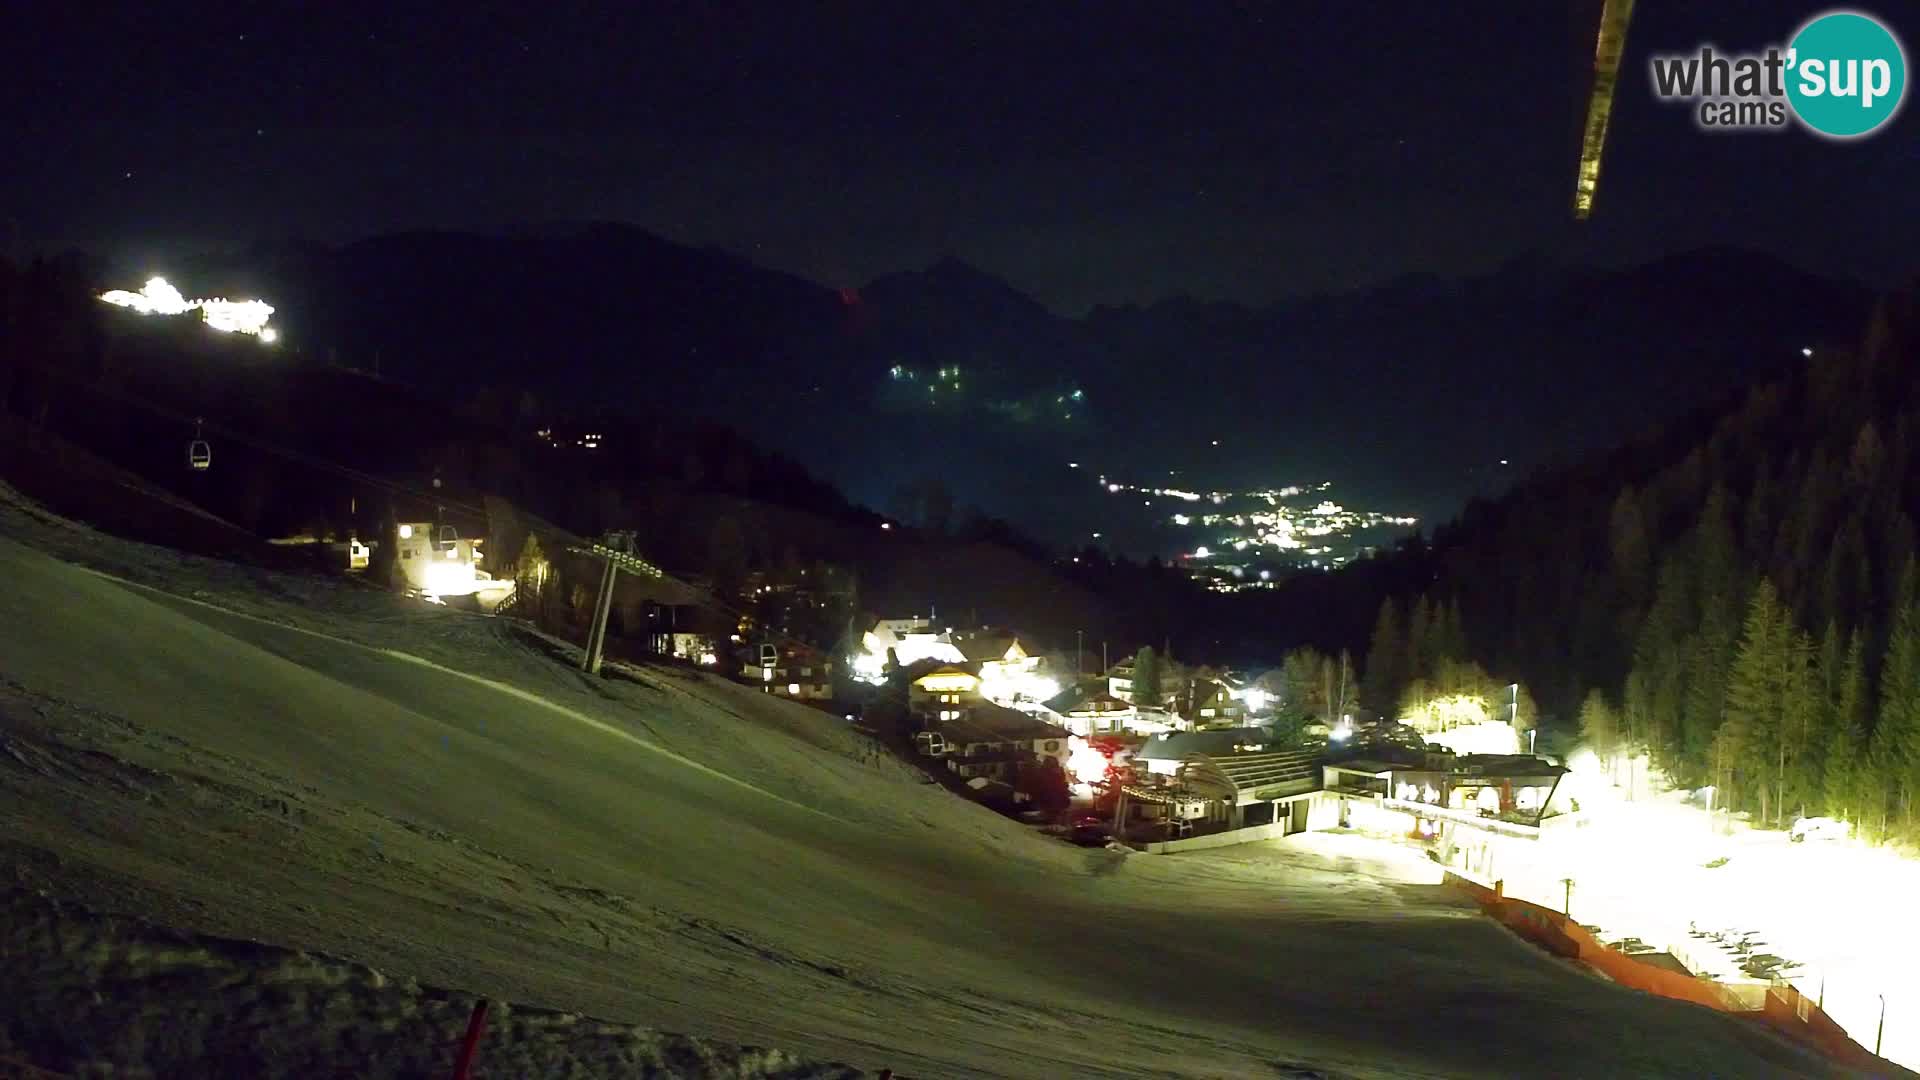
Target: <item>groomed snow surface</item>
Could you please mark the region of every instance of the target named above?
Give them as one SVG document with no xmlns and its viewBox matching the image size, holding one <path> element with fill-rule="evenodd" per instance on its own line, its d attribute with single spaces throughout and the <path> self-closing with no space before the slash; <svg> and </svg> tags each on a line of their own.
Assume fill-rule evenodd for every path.
<svg viewBox="0 0 1920 1080">
<path fill-rule="evenodd" d="M 473 1000 L 494 1001 L 478 1076 L 854 1076 L 890 1067 L 903 1077 L 1792 1076 L 1838 1071 L 1740 1020 L 1618 988 L 1533 950 L 1435 885 L 1431 868 L 1352 836 L 1322 835 L 1179 856 L 1126 855 L 1067 847 L 928 785 L 830 716 L 708 676 L 660 670 L 588 680 L 553 645 L 505 623 L 434 609 L 347 584 L 274 575 L 109 538 L 36 511 L 0 490 L 0 964 L 0 1059 L 79 1075 L 446 1076 Z"/>
</svg>

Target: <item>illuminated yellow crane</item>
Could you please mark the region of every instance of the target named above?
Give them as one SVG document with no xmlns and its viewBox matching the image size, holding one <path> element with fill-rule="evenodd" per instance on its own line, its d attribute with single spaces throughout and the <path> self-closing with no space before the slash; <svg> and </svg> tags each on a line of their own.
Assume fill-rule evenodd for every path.
<svg viewBox="0 0 1920 1080">
<path fill-rule="evenodd" d="M 1591 94 L 1589 99 L 1574 198 L 1575 220 L 1585 220 L 1591 215 L 1619 69 L 1635 0 L 1605 0 L 1598 31 Z"/>
</svg>

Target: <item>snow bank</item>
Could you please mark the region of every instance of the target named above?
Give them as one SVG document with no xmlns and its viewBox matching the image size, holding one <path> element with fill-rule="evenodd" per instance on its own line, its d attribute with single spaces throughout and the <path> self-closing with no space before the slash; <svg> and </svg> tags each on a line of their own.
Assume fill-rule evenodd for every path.
<svg viewBox="0 0 1920 1080">
<path fill-rule="evenodd" d="M 449 1074 L 474 1001 L 471 996 L 397 977 L 342 959 L 176 931 L 100 914 L 16 888 L 0 894 L 0 945 L 13 995 L 0 1026 L 0 1073 L 9 1055 L 76 1075 L 435 1076 Z M 807 1062 L 780 1051 L 726 1045 L 568 1013 L 491 1004 L 478 1075 L 571 1078 L 622 1076 L 756 1078 L 808 1080 L 862 1076 L 845 1065 Z"/>
<path fill-rule="evenodd" d="M 409 1075 L 369 1064 L 389 1022 L 443 1049 L 471 997 L 514 1003 L 511 1016 L 589 1015 L 686 1037 L 611 1034 L 575 1052 L 555 1020 L 525 1036 L 538 1053 L 586 1055 L 583 1072 L 619 1074 L 614 1047 L 683 1046 L 766 1069 L 832 1061 L 914 1077 L 1827 1075 L 1823 1063 L 1728 1018 L 1623 991 L 1553 963 L 1407 868 L 1345 838 L 1296 839 L 1145 860 L 1071 848 L 923 783 L 834 717 L 711 677 L 660 669 L 589 680 L 544 642 L 504 623 L 407 603 L 381 592 L 211 562 L 0 509 L 0 882 L 193 934 L 191 947 L 161 949 L 99 1003 L 83 994 L 130 924 L 77 928 L 51 1004 L 0 994 L 0 1017 L 16 1046 L 51 1047 L 50 1017 L 120 1016 L 135 1028 L 91 1051 L 124 1071 L 164 1056 L 259 1045 L 244 1019 L 227 1021 L 221 993 L 273 996 L 277 971 L 295 973 L 274 1021 L 304 1028 L 313 1057 L 360 1075 Z M 425 989 L 389 998 L 365 971 L 459 992 L 436 1012 Z M 51 930 L 21 943 L 22 956 L 47 956 Z M 780 1047 L 787 1057 L 756 1059 L 736 1046 Z M 547 1074 L 544 1064 L 513 1065 L 493 1075 Z M 206 940 L 273 943 L 222 953 Z"/>
</svg>

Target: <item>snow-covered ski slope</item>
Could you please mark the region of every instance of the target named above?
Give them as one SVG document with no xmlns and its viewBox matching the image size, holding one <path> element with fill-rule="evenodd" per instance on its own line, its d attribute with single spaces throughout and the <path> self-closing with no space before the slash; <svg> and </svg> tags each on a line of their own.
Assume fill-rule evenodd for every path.
<svg viewBox="0 0 1920 1080">
<path fill-rule="evenodd" d="M 459 993 L 783 1052 L 789 1061 L 837 1062 L 909 1076 L 1825 1076 L 1827 1066 L 1735 1019 L 1618 989 L 1541 954 L 1350 837 L 1318 837 L 1187 856 L 1130 856 L 1065 847 L 923 783 L 831 717 L 714 678 L 664 672 L 590 680 L 509 624 L 418 607 L 372 591 L 262 573 L 130 543 L 0 504 L 0 884 L 200 933 L 310 951 Z M 239 975 L 185 991 L 158 972 L 149 987 L 149 1024 L 175 1014 L 218 1026 L 225 994 L 249 989 Z M 351 1058 L 374 1007 L 329 1011 L 315 994 L 307 1025 L 339 1027 L 334 1044 L 356 1075 L 381 1063 Z M 103 1004 L 72 998 L 76 1031 Z M 519 1028 L 489 1034 L 503 1060 Z"/>
</svg>

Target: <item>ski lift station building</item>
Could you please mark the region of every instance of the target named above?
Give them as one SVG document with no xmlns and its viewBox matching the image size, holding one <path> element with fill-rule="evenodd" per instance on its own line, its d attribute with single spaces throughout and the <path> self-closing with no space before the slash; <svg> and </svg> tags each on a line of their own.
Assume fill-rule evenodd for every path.
<svg viewBox="0 0 1920 1080">
<path fill-rule="evenodd" d="M 460 537 L 454 527 L 426 522 L 403 522 L 397 526 L 394 568 L 404 590 L 434 597 L 472 594 L 491 581 L 490 576 L 478 570 L 479 556 L 476 539 Z"/>
</svg>

